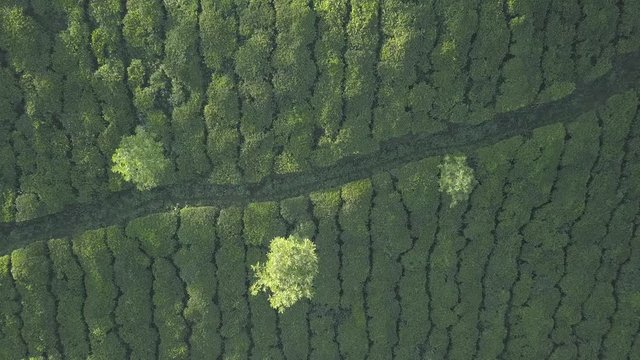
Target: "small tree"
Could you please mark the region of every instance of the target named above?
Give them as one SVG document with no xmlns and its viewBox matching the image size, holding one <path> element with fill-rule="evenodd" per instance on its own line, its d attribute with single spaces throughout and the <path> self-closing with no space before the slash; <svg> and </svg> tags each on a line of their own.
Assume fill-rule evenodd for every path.
<svg viewBox="0 0 640 360">
<path fill-rule="evenodd" d="M 454 207 L 459 202 L 466 201 L 475 184 L 473 169 L 466 164 L 466 156 L 462 155 L 454 156 L 450 155 L 446 155 L 442 164 L 439 165 L 440 171 L 440 190 L 450 195 L 452 199 L 450 207 Z"/>
<path fill-rule="evenodd" d="M 169 160 L 164 157 L 162 144 L 154 140 L 152 134 L 146 132 L 141 126 L 136 128 L 135 135 L 127 136 L 122 139 L 119 146 L 116 150 L 112 157 L 113 164 L 112 171 L 121 174 L 125 180 L 133 182 L 139 191 L 150 189 L 159 185 L 160 180 L 170 164 Z"/>
<path fill-rule="evenodd" d="M 302 239 L 292 236 L 287 238 L 277 237 L 271 241 L 265 264 L 258 263 L 251 266 L 256 278 L 250 289 L 251 295 L 256 295 L 262 291 L 270 291 L 269 300 L 271 307 L 281 313 L 286 309 L 302 298 L 311 298 L 313 294 L 312 286 L 314 278 L 318 271 L 318 262 L 315 245 L 308 239 Z"/>
</svg>

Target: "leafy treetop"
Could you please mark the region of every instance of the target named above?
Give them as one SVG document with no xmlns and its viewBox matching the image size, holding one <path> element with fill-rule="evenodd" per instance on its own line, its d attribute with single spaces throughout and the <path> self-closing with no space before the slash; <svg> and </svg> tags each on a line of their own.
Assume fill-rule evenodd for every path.
<svg viewBox="0 0 640 360">
<path fill-rule="evenodd" d="M 440 190 L 450 195 L 452 199 L 450 207 L 454 207 L 459 202 L 466 201 L 475 184 L 475 179 L 473 171 L 466 163 L 466 156 L 462 155 L 452 156 L 454 155 L 446 155 L 442 164 L 439 165 L 440 171 Z"/>
<path fill-rule="evenodd" d="M 164 156 L 162 144 L 154 140 L 152 134 L 145 131 L 142 127 L 138 126 L 134 135 L 124 137 L 112 157 L 113 164 L 112 171 L 121 175 L 127 181 L 132 181 L 139 191 L 150 189 L 159 185 L 162 176 L 169 167 L 170 163 L 168 159 Z"/>
<path fill-rule="evenodd" d="M 271 307 L 281 313 L 302 298 L 311 298 L 313 294 L 313 280 L 318 271 L 318 261 L 315 244 L 308 239 L 303 239 L 293 236 L 286 237 L 276 237 L 271 241 L 266 263 L 258 263 L 251 266 L 255 273 L 256 281 L 252 285 L 250 291 L 253 296 L 262 291 L 270 291 L 269 300 Z"/>
</svg>

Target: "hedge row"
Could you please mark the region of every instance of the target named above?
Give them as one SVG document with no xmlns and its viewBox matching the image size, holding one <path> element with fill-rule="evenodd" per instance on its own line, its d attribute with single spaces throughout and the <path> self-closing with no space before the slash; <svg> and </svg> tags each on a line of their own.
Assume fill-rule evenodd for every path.
<svg viewBox="0 0 640 360">
<path fill-rule="evenodd" d="M 309 194 L 313 209 L 313 218 L 317 220 L 317 230 L 314 242 L 317 248 L 319 272 L 314 281 L 314 289 L 315 293 L 311 301 L 314 310 L 309 316 L 311 336 L 311 358 L 337 358 L 341 356 L 335 339 L 338 334 L 334 325 L 336 320 L 335 316 L 339 313 L 342 284 L 340 276 L 340 270 L 344 257 L 340 257 L 341 251 L 340 230 L 336 217 L 341 205 L 341 193 L 338 188 Z"/>
<path fill-rule="evenodd" d="M 309 319 L 311 306 L 309 301 L 304 299 L 281 314 L 278 314 L 282 345 L 284 356 L 289 359 L 308 358 L 312 350 L 310 341 L 312 336 L 310 325 L 307 320 Z M 314 239 L 317 231 L 313 218 L 312 209 L 312 203 L 308 196 L 300 196 L 293 198 L 285 199 L 280 202 L 280 214 L 287 226 L 287 233 L 303 238 Z"/>
<path fill-rule="evenodd" d="M 271 3 L 255 0 L 237 1 L 236 9 L 239 19 L 239 36 L 244 38 L 244 42 L 238 48 L 235 59 L 235 71 L 238 76 L 242 118 L 240 125 L 241 136 L 239 162 L 245 181 L 250 182 L 258 181 L 271 172 L 273 167 L 273 147 L 274 135 L 270 130 L 276 109 L 272 79 L 274 72 L 271 65 L 272 52 L 275 45 L 275 12 Z"/>
<path fill-rule="evenodd" d="M 0 91 L 0 116 L 3 120 L 0 126 L 0 221 L 7 222 L 14 221 L 16 216 L 14 204 L 16 195 L 16 186 L 18 178 L 16 171 L 16 158 L 11 144 L 12 138 L 12 132 L 19 114 L 17 113 L 16 108 L 20 100 L 20 92 L 17 81 L 14 77 L 10 70 L 3 66 L 0 66 L 0 81 L 4 85 Z"/>
<path fill-rule="evenodd" d="M 247 283 L 254 283 L 254 273 L 250 266 L 258 262 L 265 263 L 264 254 L 272 238 L 276 236 L 286 236 L 286 226 L 280 215 L 280 207 L 276 201 L 271 202 L 251 203 L 245 207 L 242 220 L 244 227 L 242 231 L 245 242 L 248 246 L 246 256 L 246 263 Z M 281 331 L 278 325 L 280 315 L 270 307 L 266 293 L 262 293 L 258 296 L 250 296 L 248 300 L 251 317 L 251 335 L 253 342 L 251 354 L 251 359 L 278 358 L 283 357 Z M 254 319 L 264 319 L 254 323 Z"/>
<path fill-rule="evenodd" d="M 345 69 L 343 91 L 342 95 L 344 103 L 340 130 L 336 139 L 338 150 L 342 156 L 369 152 L 374 149 L 371 139 L 371 129 L 377 89 L 377 77 L 376 63 L 379 58 L 379 43 L 383 40 L 379 38 L 379 11 L 380 2 L 375 0 L 358 0 L 350 2 L 350 12 L 348 16 L 349 21 L 346 25 L 346 50 L 344 54 Z"/>
<path fill-rule="evenodd" d="M 164 2 L 167 15 L 165 47 L 163 64 L 171 81 L 171 88 L 170 103 L 172 107 L 171 120 L 171 131 L 173 135 L 172 150 L 176 155 L 177 175 L 178 181 L 197 176 L 203 176 L 209 174 L 211 167 L 210 162 L 206 155 L 206 140 L 204 127 L 203 108 L 205 99 L 204 92 L 202 61 L 199 51 L 199 43 L 198 1 Z"/>
<path fill-rule="evenodd" d="M 450 332 L 451 327 L 456 323 L 461 307 L 457 306 L 460 300 L 460 290 L 456 282 L 457 262 L 458 254 L 464 247 L 466 240 L 461 232 L 463 216 L 467 208 L 462 204 L 450 208 L 450 197 L 441 194 L 437 215 L 437 226 L 428 260 L 427 271 L 427 285 L 430 296 L 430 319 L 432 323 L 426 345 L 429 357 L 440 358 L 447 358 L 451 355 L 447 353 L 452 339 Z"/>
<path fill-rule="evenodd" d="M 158 329 L 154 323 L 154 308 L 152 303 L 153 281 L 151 270 L 152 259 L 141 250 L 139 242 L 132 236 L 125 236 L 124 231 L 113 228 L 107 232 L 107 243 L 114 256 L 113 268 L 115 284 L 120 291 L 115 312 L 115 321 L 118 327 L 118 332 L 123 340 L 127 344 L 128 354 L 133 358 L 154 358 L 159 356 L 157 352 L 158 340 Z"/>
<path fill-rule="evenodd" d="M 576 337 L 586 341 L 577 347 L 577 356 L 599 356 L 602 338 L 610 325 L 608 317 L 614 312 L 615 300 L 611 294 L 613 290 L 609 277 L 615 277 L 614 265 L 625 261 L 617 256 L 625 256 L 625 246 L 632 235 L 628 223 L 633 221 L 637 209 L 634 203 L 621 203 L 625 196 L 620 192 L 626 154 L 628 150 L 626 141 L 632 122 L 637 121 L 637 110 L 638 98 L 635 92 L 628 93 L 610 98 L 606 107 L 597 114 L 602 133 L 600 140 L 600 155 L 593 168 L 589 192 L 589 201 L 580 222 L 576 223 L 574 229 L 574 237 L 583 239 L 591 245 L 585 251 L 586 257 L 594 259 L 590 268 L 581 270 L 587 275 L 582 289 L 575 292 L 582 295 L 574 306 L 580 308 L 580 313 L 566 322 L 574 326 Z"/>
<path fill-rule="evenodd" d="M 396 286 L 402 275 L 401 254 L 410 249 L 412 245 L 408 225 L 408 214 L 404 211 L 400 196 L 395 190 L 391 177 L 387 173 L 372 177 L 373 189 L 373 201 L 371 211 L 371 221 L 369 230 L 371 235 L 370 276 L 369 281 L 365 284 L 369 337 L 371 341 L 370 356 L 382 359 L 391 357 L 393 353 L 393 348 L 398 341 L 398 330 L 397 325 L 400 312 L 400 300 Z"/>
<path fill-rule="evenodd" d="M 344 116 L 343 109 L 344 100 L 343 95 L 345 66 L 344 53 L 346 49 L 346 34 L 347 0 L 319 0 L 313 2 L 316 19 L 317 30 L 314 53 L 317 76 L 312 97 L 310 101 L 314 111 L 313 116 L 316 128 L 319 129 L 320 135 L 316 140 L 316 150 L 314 154 L 314 165 L 325 166 L 335 162 L 339 157 L 339 153 L 335 146 L 334 141 L 340 128 Z"/>
<path fill-rule="evenodd" d="M 190 356 L 195 359 L 216 358 L 221 354 L 222 346 L 222 339 L 219 332 L 221 311 L 218 299 L 218 283 L 211 274 L 216 274 L 217 268 L 213 254 L 220 245 L 216 233 L 216 220 L 218 209 L 210 207 L 204 208 L 185 208 L 180 211 L 180 226 L 177 233 L 180 248 L 176 253 L 174 258 L 180 273 L 180 278 L 184 280 L 187 294 L 186 307 L 183 312 L 184 318 L 191 329 L 191 337 L 187 340 L 190 347 Z"/>
<path fill-rule="evenodd" d="M 464 247 L 457 254 L 458 269 L 455 278 L 458 288 L 459 303 L 456 307 L 457 322 L 450 329 L 451 349 L 449 356 L 453 358 L 473 358 L 477 356 L 477 350 L 481 328 L 478 322 L 484 299 L 487 293 L 483 285 L 486 275 L 484 271 L 495 246 L 493 228 L 503 200 L 503 192 L 508 185 L 508 177 L 516 152 L 523 142 L 522 138 L 516 137 L 477 151 L 474 157 L 478 166 L 475 170 L 479 183 L 470 198 L 467 211 L 464 215 L 461 230 L 466 242 Z"/>
<path fill-rule="evenodd" d="M 220 245 L 215 256 L 215 262 L 217 267 L 218 289 L 218 300 L 222 315 L 221 320 L 222 324 L 219 330 L 224 342 L 224 354 L 230 357 L 247 358 L 249 354 L 250 342 L 250 334 L 247 327 L 248 321 L 247 285 L 246 256 L 245 246 L 242 241 L 242 222 L 243 212 L 241 208 L 231 207 L 220 211 L 217 223 L 217 233 Z"/>
<path fill-rule="evenodd" d="M 591 163 L 585 160 L 585 150 L 592 151 L 583 145 L 590 143 L 589 131 L 575 133 L 565 129 L 565 144 L 559 164 L 553 163 L 545 164 L 538 160 L 532 163 L 542 165 L 532 169 L 530 160 L 517 163 L 514 170 L 520 173 L 531 172 L 536 173 L 541 172 L 553 174 L 557 177 L 546 187 L 537 179 L 531 181 L 531 176 L 524 177 L 518 181 L 525 188 L 551 188 L 549 195 L 539 192 L 530 200 L 525 200 L 535 208 L 530 214 L 524 214 L 514 225 L 522 239 L 517 257 L 518 275 L 512 286 L 504 322 L 510 332 L 506 334 L 514 340 L 506 340 L 506 348 L 502 351 L 509 356 L 549 356 L 552 345 L 547 335 L 553 325 L 553 311 L 559 305 L 560 295 L 555 286 L 563 272 L 564 248 L 570 240 L 569 235 L 560 229 L 572 222 L 579 216 L 580 204 L 583 200 Z M 533 141 L 527 142 L 521 149 L 523 154 L 535 153 L 532 149 L 538 148 L 542 142 L 534 137 Z M 540 346 L 534 349 L 529 346 L 529 341 L 536 341 Z M 527 343 L 519 338 L 528 338 Z M 588 123 L 589 119 L 581 119 Z M 517 160 L 523 159 L 522 154 Z M 555 166 L 558 171 L 553 172 Z M 528 159 L 529 155 L 523 158 Z"/>
<path fill-rule="evenodd" d="M 106 229 L 86 232 L 74 239 L 72 247 L 84 274 L 84 284 L 86 295 L 83 312 L 88 329 L 88 338 L 92 356 L 103 358 L 111 357 L 122 358 L 126 356 L 126 347 L 119 335 L 113 314 L 116 310 L 116 302 L 119 291 L 115 284 L 112 264 L 113 258 L 105 240 Z"/>
<path fill-rule="evenodd" d="M 62 350 L 58 335 L 56 316 L 56 300 L 50 291 L 49 285 L 50 265 L 46 243 L 42 242 L 36 242 L 24 248 L 16 250 L 11 253 L 11 271 L 20 304 L 20 317 L 22 324 L 20 331 L 21 338 L 25 343 L 28 356 L 48 356 L 60 359 Z"/>
<path fill-rule="evenodd" d="M 65 358 L 86 358 L 90 351 L 89 335 L 84 313 L 85 299 L 88 294 L 85 289 L 84 272 L 73 251 L 71 242 L 65 239 L 56 239 L 48 241 L 49 255 L 51 259 L 53 276 L 51 280 L 51 289 L 53 294 L 58 301 L 56 319 L 59 325 L 59 335 Z"/>
<path fill-rule="evenodd" d="M 412 247 L 401 255 L 400 260 L 402 265 L 403 273 L 397 285 L 400 302 L 400 317 L 401 325 L 398 330 L 398 341 L 395 348 L 395 357 L 400 358 L 419 358 L 424 356 L 423 349 L 426 342 L 428 332 L 432 327 L 429 318 L 429 305 L 432 300 L 427 287 L 427 278 L 428 254 L 433 243 L 437 225 L 437 209 L 439 204 L 438 179 L 437 180 L 439 158 L 431 158 L 409 164 L 400 168 L 394 176 L 397 177 L 396 191 L 400 193 L 402 203 L 408 216 L 409 234 L 413 242 Z"/>
<path fill-rule="evenodd" d="M 2 314 L 0 318 L 0 333 L 3 335 L 0 338 L 0 355 L 6 358 L 16 357 L 25 357 L 27 349 L 20 330 L 22 326 L 22 321 L 20 317 L 21 305 L 11 272 L 11 255 L 5 255 L 0 258 L 0 313 Z"/>
<path fill-rule="evenodd" d="M 513 167 L 510 171 L 507 185 L 503 190 L 505 198 L 495 218 L 492 233 L 495 243 L 485 268 L 483 287 L 484 291 L 483 307 L 479 319 L 479 326 L 482 330 L 478 342 L 478 357 L 497 357 L 505 351 L 503 339 L 510 338 L 508 323 L 508 311 L 513 311 L 512 304 L 518 304 L 517 291 L 513 286 L 520 272 L 524 273 L 528 269 L 519 258 L 525 239 L 520 228 L 531 220 L 535 207 L 539 206 L 551 198 L 551 193 L 563 152 L 566 132 L 562 125 L 552 125 L 535 130 L 531 140 L 520 146 L 515 154 Z"/>
<path fill-rule="evenodd" d="M 342 259 L 342 267 L 340 277 L 342 281 L 342 295 L 340 299 L 340 306 L 349 311 L 348 316 L 339 326 L 338 341 L 340 345 L 341 354 L 346 357 L 353 358 L 365 357 L 369 350 L 366 325 L 367 321 L 367 310 L 365 306 L 365 284 L 370 272 L 370 237 L 369 230 L 373 190 L 371 181 L 363 180 L 344 185 L 341 190 L 340 196 L 342 203 L 338 215 L 338 223 L 341 230 L 340 235 Z"/>
</svg>

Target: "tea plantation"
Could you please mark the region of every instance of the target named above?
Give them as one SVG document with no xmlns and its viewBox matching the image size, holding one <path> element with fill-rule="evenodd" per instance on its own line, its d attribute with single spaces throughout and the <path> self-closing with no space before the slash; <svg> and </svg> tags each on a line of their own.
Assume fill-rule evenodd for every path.
<svg viewBox="0 0 640 360">
<path fill-rule="evenodd" d="M 572 0 L 4 0 L 0 8 L 0 359 L 555 359 L 640 359 L 640 1 Z M 268 294 L 251 295 L 254 263 L 265 263 L 271 239 L 293 237 L 312 240 L 318 261 L 312 294 L 280 313 L 269 306 Z M 137 187 L 112 170 L 114 152 L 137 131 L 150 135 L 168 161 L 168 170 L 149 181 L 155 188 Z M 469 165 L 471 191 L 453 199 L 440 189 L 443 161 L 452 155 Z"/>
</svg>

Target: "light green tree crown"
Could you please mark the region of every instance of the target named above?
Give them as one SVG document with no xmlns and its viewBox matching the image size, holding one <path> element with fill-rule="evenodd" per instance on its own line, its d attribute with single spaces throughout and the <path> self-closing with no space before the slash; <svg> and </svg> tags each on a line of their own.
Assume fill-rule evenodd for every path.
<svg viewBox="0 0 640 360">
<path fill-rule="evenodd" d="M 277 237 L 271 241 L 266 263 L 262 264 L 260 262 L 251 266 L 255 274 L 256 281 L 252 284 L 250 291 L 252 295 L 257 295 L 260 291 L 270 292 L 269 297 L 270 306 L 281 313 L 302 298 L 310 299 L 313 295 L 313 280 L 318 271 L 318 261 L 315 244 L 308 239 L 302 239 L 292 236 L 287 238 Z"/>
<path fill-rule="evenodd" d="M 163 175 L 168 168 L 170 164 L 169 160 L 164 157 L 162 144 L 154 140 L 152 135 L 139 126 L 136 129 L 135 135 L 127 136 L 122 139 L 119 146 L 116 150 L 112 157 L 113 165 L 111 170 L 116 173 L 120 174 L 125 180 L 134 183 L 138 190 L 146 190 L 158 186 Z"/>
<path fill-rule="evenodd" d="M 454 207 L 459 202 L 466 201 L 475 184 L 475 179 L 473 171 L 466 163 L 466 156 L 462 155 L 455 156 L 447 155 L 444 158 L 443 163 L 439 165 L 440 171 L 440 182 L 439 180 L 440 190 L 446 193 L 452 197 L 450 207 Z"/>
</svg>

